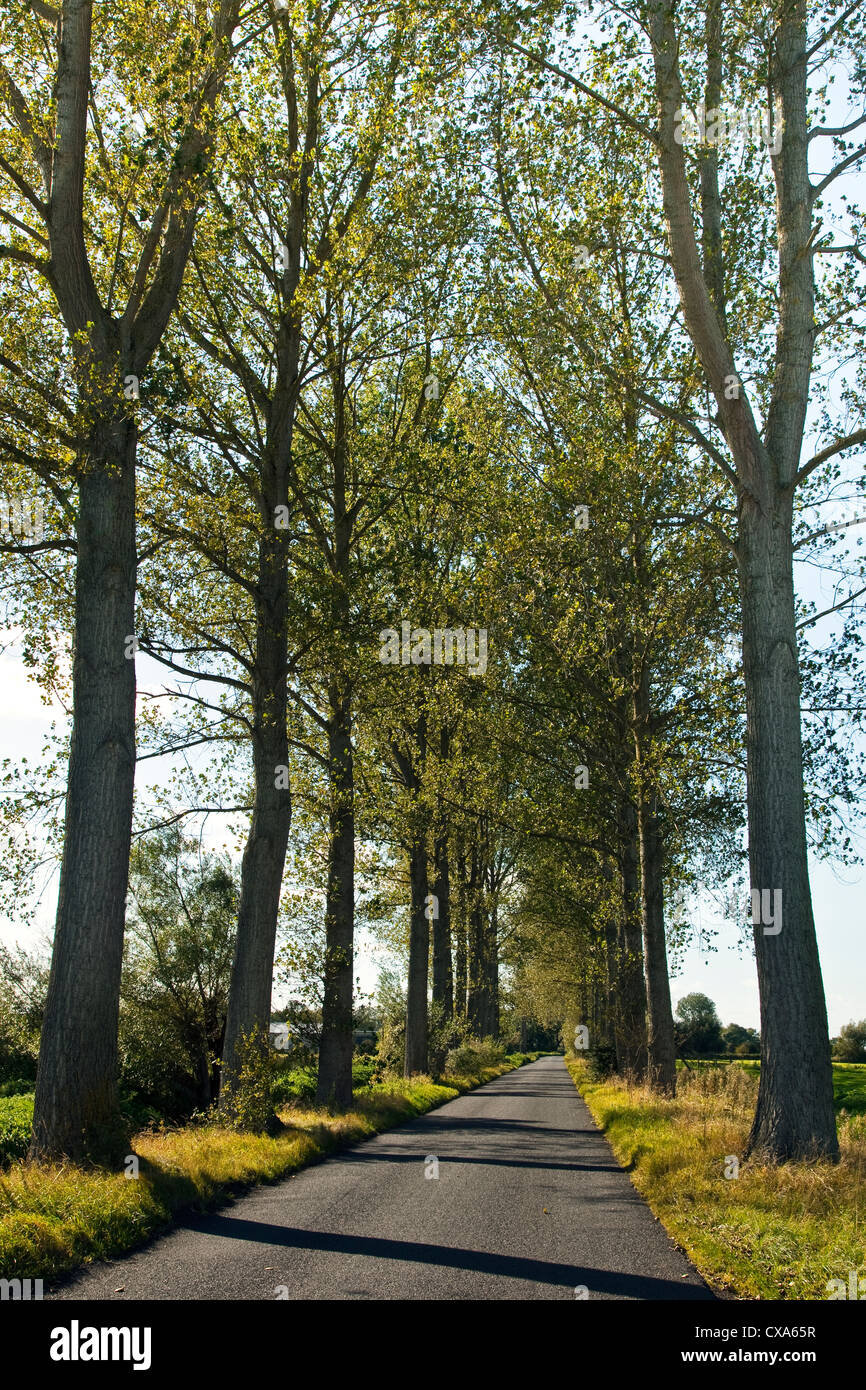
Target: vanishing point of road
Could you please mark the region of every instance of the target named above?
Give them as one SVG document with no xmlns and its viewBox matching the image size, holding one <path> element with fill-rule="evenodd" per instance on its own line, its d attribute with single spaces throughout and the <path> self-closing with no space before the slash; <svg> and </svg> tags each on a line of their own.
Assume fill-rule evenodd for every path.
<svg viewBox="0 0 866 1390">
<path fill-rule="evenodd" d="M 127 1257 L 94 1266 L 48 1293 L 49 1299 L 242 1300 L 496 1300 L 500 1299 L 709 1300 L 713 1295 L 637 1194 L 576 1091 L 561 1057 L 544 1057 L 393 1131 L 377 1136 L 276 1184 L 257 1188 L 217 1213 L 186 1216 L 167 1234 Z"/>
</svg>

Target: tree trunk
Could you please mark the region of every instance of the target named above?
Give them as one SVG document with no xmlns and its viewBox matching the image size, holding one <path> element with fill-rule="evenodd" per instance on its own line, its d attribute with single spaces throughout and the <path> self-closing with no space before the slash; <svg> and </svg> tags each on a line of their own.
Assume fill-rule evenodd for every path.
<svg viewBox="0 0 866 1390">
<path fill-rule="evenodd" d="M 614 1028 L 617 1066 L 620 1073 L 640 1081 L 645 1077 L 647 1062 L 647 1001 L 643 953 L 640 878 L 640 852 L 636 809 L 631 799 L 623 798 L 619 810 L 619 829 L 621 840 L 621 907 L 616 928 L 616 979 Z"/>
<path fill-rule="evenodd" d="M 738 556 L 743 622 L 743 655 L 747 708 L 749 845 L 752 888 L 782 893 L 782 931 L 767 935 L 761 922 L 755 934 L 762 1021 L 762 1061 L 758 1103 L 748 1151 L 767 1162 L 822 1155 L 838 1157 L 826 1008 L 811 907 L 804 819 L 798 661 L 791 551 L 792 499 L 797 482 L 812 372 L 815 320 L 812 213 L 815 200 L 808 168 L 807 0 L 792 0 L 778 19 L 770 74 L 773 100 L 782 103 L 782 141 L 774 157 L 778 258 L 778 315 L 774 371 L 764 439 L 759 432 L 743 381 L 736 373 L 731 346 L 715 308 L 698 252 L 683 150 L 674 137 L 676 114 L 683 101 L 673 0 L 659 0 L 650 23 L 659 113 L 659 165 L 672 260 L 686 323 L 712 391 L 736 471 L 739 522 Z M 713 171 L 704 165 L 704 195 Z"/>
<path fill-rule="evenodd" d="M 468 899 L 465 855 L 462 837 L 458 831 L 457 848 L 457 891 L 453 930 L 455 937 L 455 990 L 454 1011 L 456 1019 L 465 1020 L 467 1012 L 467 929 Z"/>
<path fill-rule="evenodd" d="M 131 420 L 115 420 L 98 430 L 79 488 L 73 684 L 73 718 L 66 803 L 65 832 L 54 945 L 41 1042 L 30 1155 L 34 1160 L 69 1156 L 121 1162 L 127 1146 L 117 1102 L 117 1034 L 135 767 L 135 675 L 134 654 L 136 570 L 135 499 L 136 428 Z"/>
<path fill-rule="evenodd" d="M 230 1119 L 236 1114 L 231 1092 L 236 1085 L 244 1047 L 268 1045 L 276 932 L 283 875 L 291 822 L 291 793 L 289 785 L 287 719 L 287 577 L 281 541 L 276 533 L 268 532 L 261 538 L 257 603 L 256 663 L 253 679 L 253 737 L 254 807 L 242 864 L 237 934 L 231 977 L 221 1074 L 220 1111 Z"/>
<path fill-rule="evenodd" d="M 661 842 L 654 792 L 648 795 L 642 791 L 639 798 L 638 817 L 640 848 L 641 899 L 643 934 L 643 947 L 647 1008 L 647 1078 L 651 1089 L 661 1094 L 674 1096 L 676 1088 L 676 1058 L 665 935 Z"/>
<path fill-rule="evenodd" d="M 195 1062 L 197 1089 L 197 1102 L 200 1108 L 205 1109 L 210 1105 L 212 1097 L 211 1092 L 211 1072 L 206 1039 L 200 1041 L 195 1056 Z"/>
<path fill-rule="evenodd" d="M 316 1099 L 319 1104 L 328 1104 L 336 1108 L 347 1108 L 352 1102 L 352 1068 L 353 1046 L 352 1020 L 353 992 L 354 876 L 355 834 L 351 696 L 334 686 L 330 695 L 332 714 L 328 729 L 331 796 L 329 863 L 326 911 L 326 960 L 324 976 L 324 997 Z"/>
<path fill-rule="evenodd" d="M 419 834 L 412 842 L 409 853 L 411 896 L 410 923 L 410 945 L 407 1002 L 407 1015 L 404 1074 L 409 1077 L 417 1073 L 426 1073 L 428 1065 L 428 980 L 430 939 L 429 922 L 426 912 L 428 889 L 428 878 L 426 846 L 423 834 Z"/>
<path fill-rule="evenodd" d="M 470 851 L 470 872 L 468 886 L 467 963 L 467 1019 L 472 1036 L 479 1038 L 483 1036 L 484 952 L 484 918 L 482 882 L 482 871 L 477 840 L 473 839 Z"/>
<path fill-rule="evenodd" d="M 749 852 L 751 888 L 768 891 L 772 916 L 776 890 L 780 891 L 781 922 L 756 924 L 754 932 L 761 1008 L 761 1064 L 758 1102 L 747 1150 L 757 1159 L 772 1161 L 838 1155 L 826 1007 L 811 904 L 804 816 L 799 678 L 792 569 L 790 499 L 784 497 L 772 519 L 749 507 L 742 517 L 741 588 L 743 615 L 743 654 L 747 704 Z"/>
<path fill-rule="evenodd" d="M 612 1048 L 615 1056 L 617 1070 L 621 1072 L 624 1059 L 621 1054 L 619 1042 L 619 1031 L 617 1026 L 619 981 L 618 962 L 618 936 L 621 914 L 614 915 L 610 913 L 605 915 L 604 928 L 604 963 L 605 969 L 603 1007 L 603 1025 L 600 1039 L 603 1044 Z"/>
<path fill-rule="evenodd" d="M 499 1007 L 498 917 L 495 899 L 485 922 L 484 942 L 485 946 L 484 965 L 484 1036 L 498 1040 L 500 1030 Z"/>
<path fill-rule="evenodd" d="M 441 1007 L 441 1021 L 446 1024 L 453 1016 L 453 997 L 450 896 L 450 875 L 447 830 L 437 838 L 434 855 L 435 875 L 433 890 L 436 900 L 436 913 L 432 918 L 433 954 L 432 995 L 434 1003 Z"/>
</svg>

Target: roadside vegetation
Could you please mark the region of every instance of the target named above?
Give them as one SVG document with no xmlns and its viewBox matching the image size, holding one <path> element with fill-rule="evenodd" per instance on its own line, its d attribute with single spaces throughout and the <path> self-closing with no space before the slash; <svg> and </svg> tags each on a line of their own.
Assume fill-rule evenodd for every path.
<svg viewBox="0 0 866 1390">
<path fill-rule="evenodd" d="M 16 1160 L 0 1172 L 0 1268 L 7 1277 L 51 1278 L 95 1260 L 124 1254 L 167 1228 L 182 1209 L 211 1210 L 256 1184 L 277 1181 L 348 1146 L 403 1123 L 538 1057 L 479 1044 L 475 1050 L 497 1058 L 470 1074 L 397 1078 L 360 1085 L 349 1109 L 337 1115 L 304 1099 L 278 1106 L 279 1131 L 270 1136 L 221 1127 L 213 1112 L 178 1127 L 157 1124 L 135 1136 L 127 1174 L 67 1164 L 39 1166 Z M 0 1153 L 18 1160 L 29 1142 L 33 1095 L 0 1099 Z"/>
<path fill-rule="evenodd" d="M 566 1062 L 576 1085 L 639 1193 L 717 1293 L 745 1299 L 828 1299 L 838 1279 L 847 1288 L 851 1270 L 863 1275 L 866 1262 L 866 1065 L 834 1063 L 834 1087 L 841 1155 L 839 1164 L 821 1160 L 811 1163 L 768 1165 L 743 1161 L 757 1093 L 759 1062 L 694 1062 L 678 1070 L 676 1099 L 667 1099 L 615 1077 L 594 1077 L 593 1059 L 568 1057 Z"/>
</svg>

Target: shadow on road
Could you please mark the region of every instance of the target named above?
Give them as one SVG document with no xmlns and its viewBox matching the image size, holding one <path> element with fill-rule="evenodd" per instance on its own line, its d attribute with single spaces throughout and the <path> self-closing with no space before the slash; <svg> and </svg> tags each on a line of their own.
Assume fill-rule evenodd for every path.
<svg viewBox="0 0 866 1390">
<path fill-rule="evenodd" d="M 516 1157 L 508 1159 L 437 1152 L 436 1157 L 440 1165 L 473 1165 L 544 1170 L 605 1172 L 618 1173 L 623 1170 L 614 1161 L 608 1164 L 555 1162 L 551 1160 L 533 1161 Z M 400 1151 L 390 1151 L 379 1148 L 375 1150 L 357 1150 L 340 1157 L 351 1162 L 380 1162 L 418 1164 L 424 1162 L 426 1154 Z"/>
<path fill-rule="evenodd" d="M 585 1286 L 589 1292 L 645 1300 L 716 1301 L 708 1287 L 639 1275 L 607 1271 L 453 1247 L 295 1228 L 231 1217 L 213 1215 L 191 1228 L 201 1233 L 289 1248 L 329 1252 L 345 1256 L 356 1255 L 471 1271 L 568 1288 Z"/>
</svg>

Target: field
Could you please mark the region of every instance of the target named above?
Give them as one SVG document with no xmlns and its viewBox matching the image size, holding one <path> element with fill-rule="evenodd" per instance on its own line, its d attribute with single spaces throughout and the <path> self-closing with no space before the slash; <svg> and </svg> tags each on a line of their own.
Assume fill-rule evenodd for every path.
<svg viewBox="0 0 866 1390">
<path fill-rule="evenodd" d="M 866 1063 L 847 1063 L 833 1062 L 833 1081 L 836 1112 L 850 1114 L 866 1114 Z M 731 1065 L 718 1059 L 707 1060 L 688 1058 L 688 1068 L 682 1062 L 678 1062 L 678 1075 L 687 1074 L 689 1068 L 694 1071 L 703 1068 Z M 757 1077 L 760 1072 L 760 1063 L 758 1059 L 747 1058 L 743 1059 L 732 1059 L 734 1065 Z"/>
</svg>

